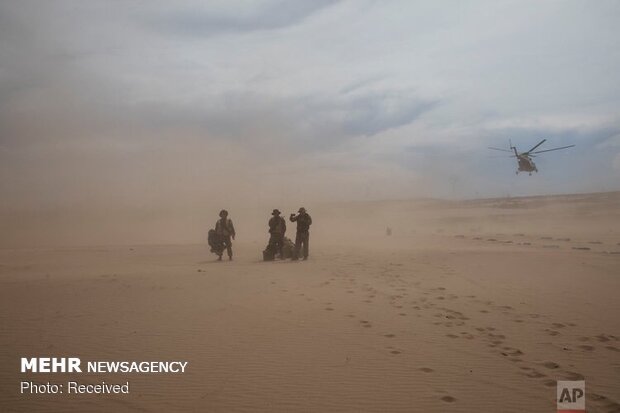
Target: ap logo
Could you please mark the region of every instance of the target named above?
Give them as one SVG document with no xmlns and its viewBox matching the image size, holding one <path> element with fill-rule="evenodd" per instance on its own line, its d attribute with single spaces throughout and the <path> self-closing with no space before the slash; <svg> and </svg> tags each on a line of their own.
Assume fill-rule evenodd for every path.
<svg viewBox="0 0 620 413">
<path fill-rule="evenodd" d="M 557 381 L 557 413 L 585 413 L 585 381 Z"/>
</svg>

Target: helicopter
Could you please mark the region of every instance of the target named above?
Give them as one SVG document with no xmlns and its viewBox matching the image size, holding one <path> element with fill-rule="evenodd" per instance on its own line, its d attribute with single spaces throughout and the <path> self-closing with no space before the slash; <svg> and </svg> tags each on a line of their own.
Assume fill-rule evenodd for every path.
<svg viewBox="0 0 620 413">
<path fill-rule="evenodd" d="M 514 145 L 509 140 L 510 150 L 506 149 L 491 147 L 487 147 L 489 149 L 506 152 L 513 152 L 514 150 L 514 155 L 510 156 L 517 158 L 518 166 L 516 173 L 517 174 L 520 172 L 528 172 L 531 177 L 532 172 L 539 172 L 532 158 L 536 156 L 535 154 L 565 149 L 570 148 L 576 145 L 571 145 L 544 150 L 534 151 L 546 141 L 545 138 L 529 150 L 528 151 L 519 153 Z"/>
</svg>

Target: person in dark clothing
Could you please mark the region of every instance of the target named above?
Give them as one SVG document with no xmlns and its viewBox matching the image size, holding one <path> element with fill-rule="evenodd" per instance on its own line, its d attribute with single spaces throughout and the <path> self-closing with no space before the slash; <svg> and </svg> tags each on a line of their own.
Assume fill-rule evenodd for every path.
<svg viewBox="0 0 620 413">
<path fill-rule="evenodd" d="M 284 237 L 286 230 L 286 222 L 284 218 L 280 216 L 281 212 L 277 209 L 274 209 L 272 213 L 273 217 L 268 221 L 270 237 L 268 247 L 272 254 L 278 254 L 282 260 L 283 257 L 282 254 L 282 249 L 284 241 Z"/>
<path fill-rule="evenodd" d="M 295 251 L 293 256 L 293 260 L 297 260 L 299 257 L 299 253 L 303 244 L 303 259 L 307 260 L 309 253 L 309 228 L 312 223 L 312 220 L 310 216 L 302 206 L 298 211 L 298 215 L 292 214 L 291 213 L 290 218 L 291 222 L 297 222 L 297 227 L 295 243 Z"/>
<path fill-rule="evenodd" d="M 221 239 L 222 247 L 218 255 L 218 260 L 221 260 L 224 247 L 226 250 L 230 261 L 232 259 L 233 254 L 232 249 L 232 244 L 231 237 L 233 241 L 235 238 L 235 230 L 231 219 L 228 218 L 228 212 L 225 210 L 221 210 L 219 214 L 220 218 L 216 223 L 215 230 L 216 234 Z"/>
</svg>

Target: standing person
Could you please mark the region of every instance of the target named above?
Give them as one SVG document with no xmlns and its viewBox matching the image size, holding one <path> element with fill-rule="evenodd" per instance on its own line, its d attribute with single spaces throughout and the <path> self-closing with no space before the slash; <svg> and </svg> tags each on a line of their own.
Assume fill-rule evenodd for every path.
<svg viewBox="0 0 620 413">
<path fill-rule="evenodd" d="M 295 243 L 295 250 L 293 260 L 297 260 L 299 257 L 299 253 L 303 243 L 303 259 L 307 260 L 309 253 L 309 228 L 312 223 L 312 220 L 310 216 L 302 206 L 298 211 L 298 215 L 292 214 L 291 213 L 290 218 L 291 222 L 297 222 L 297 227 Z"/>
<path fill-rule="evenodd" d="M 222 248 L 219 253 L 218 260 L 221 260 L 224 247 L 226 248 L 229 260 L 232 260 L 233 253 L 232 252 L 232 244 L 231 237 L 233 241 L 235 238 L 235 230 L 231 219 L 228 219 L 228 211 L 222 209 L 219 214 L 220 218 L 216 223 L 215 230 L 216 233 L 220 238 L 222 244 Z"/>
<path fill-rule="evenodd" d="M 280 216 L 281 212 L 277 209 L 274 209 L 272 212 L 273 217 L 268 221 L 270 237 L 268 247 L 273 254 L 279 254 L 280 258 L 283 259 L 282 253 L 282 249 L 284 240 L 284 236 L 286 231 L 286 222 L 284 218 Z"/>
</svg>

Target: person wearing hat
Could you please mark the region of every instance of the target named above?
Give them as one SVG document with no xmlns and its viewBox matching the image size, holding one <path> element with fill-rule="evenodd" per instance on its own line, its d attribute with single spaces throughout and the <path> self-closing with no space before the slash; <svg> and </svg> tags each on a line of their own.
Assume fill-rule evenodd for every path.
<svg viewBox="0 0 620 413">
<path fill-rule="evenodd" d="M 233 241 L 235 238 L 235 231 L 232 220 L 228 218 L 228 211 L 222 209 L 219 214 L 220 218 L 216 223 L 215 230 L 216 233 L 219 237 L 222 243 L 222 249 L 219 251 L 218 260 L 221 260 L 224 247 L 226 249 L 230 261 L 233 255 L 232 248 L 232 244 L 231 237 Z"/>
<path fill-rule="evenodd" d="M 297 260 L 299 257 L 299 253 L 303 244 L 303 259 L 307 260 L 309 253 L 309 228 L 312 223 L 312 220 L 310 216 L 302 206 L 298 211 L 298 215 L 292 214 L 291 213 L 290 218 L 291 222 L 297 222 L 297 227 L 295 245 L 295 250 L 293 260 Z"/>
<path fill-rule="evenodd" d="M 272 210 L 272 218 L 268 221 L 269 231 L 270 237 L 268 247 L 273 254 L 279 254 L 280 258 L 283 258 L 282 253 L 282 249 L 284 241 L 284 237 L 286 230 L 286 223 L 285 219 L 280 216 L 281 212 L 277 209 Z"/>
</svg>

